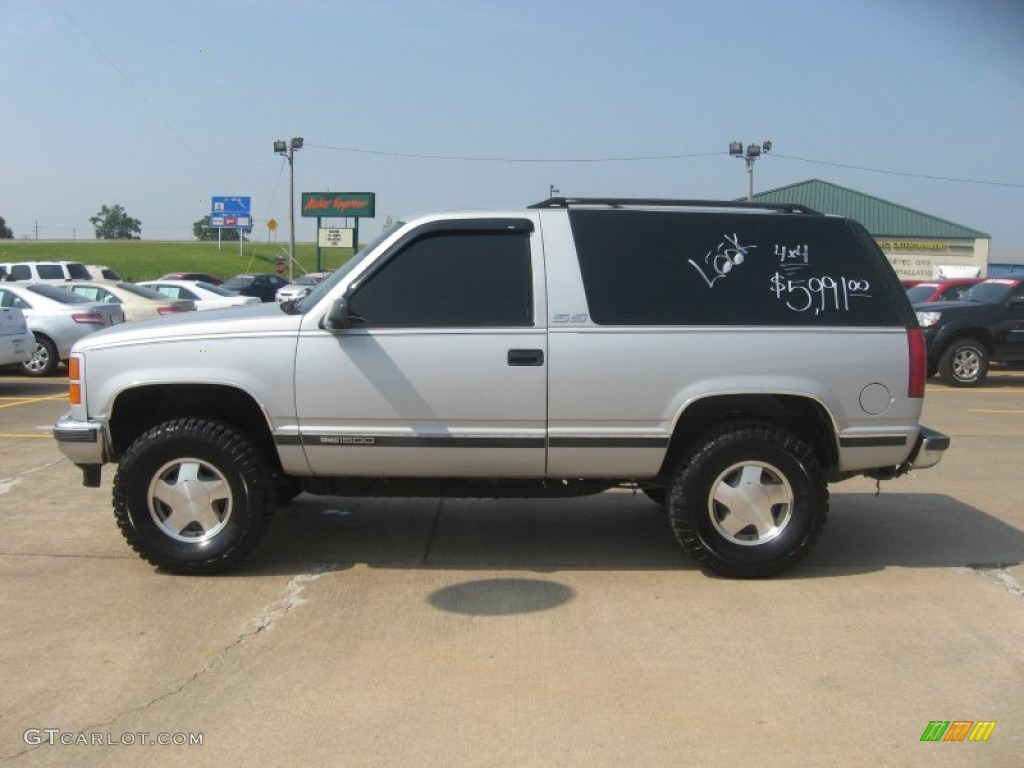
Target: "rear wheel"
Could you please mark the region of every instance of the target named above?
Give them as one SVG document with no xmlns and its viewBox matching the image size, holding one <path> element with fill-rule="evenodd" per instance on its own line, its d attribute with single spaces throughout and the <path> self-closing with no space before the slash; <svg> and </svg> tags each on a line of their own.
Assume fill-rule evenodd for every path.
<svg viewBox="0 0 1024 768">
<path fill-rule="evenodd" d="M 208 574 L 222 571 L 236 564 L 256 545 L 270 523 L 277 489 L 269 463 L 251 440 L 225 423 L 189 417 L 160 424 L 139 437 L 122 455 L 114 481 L 114 512 L 123 535 L 137 553 L 152 564 L 171 572 L 187 574 Z"/>
<path fill-rule="evenodd" d="M 726 576 L 742 578 L 768 577 L 783 572 L 802 560 L 819 537 L 827 517 L 829 493 L 816 457 L 809 445 L 787 431 L 770 425 L 746 423 L 723 427 L 708 434 L 705 441 L 682 460 L 669 488 L 668 513 L 676 537 L 704 569 Z"/>
<path fill-rule="evenodd" d="M 973 387 L 981 384 L 986 377 L 989 367 L 989 358 L 988 353 L 984 345 L 973 339 L 960 339 L 953 342 L 943 354 L 939 363 L 939 372 L 943 381 L 950 386 L 957 387 Z"/>
</svg>

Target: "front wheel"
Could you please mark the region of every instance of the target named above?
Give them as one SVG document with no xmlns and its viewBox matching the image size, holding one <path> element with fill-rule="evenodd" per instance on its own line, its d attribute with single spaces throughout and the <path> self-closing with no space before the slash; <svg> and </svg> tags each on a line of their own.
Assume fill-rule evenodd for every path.
<svg viewBox="0 0 1024 768">
<path fill-rule="evenodd" d="M 729 577 L 754 578 L 772 576 L 791 568 L 805 556 L 822 532 L 828 509 L 828 491 L 817 459 L 810 446 L 789 432 L 770 425 L 736 424 L 710 432 L 702 443 L 682 460 L 669 488 L 668 513 L 675 536 L 704 569 Z"/>
<path fill-rule="evenodd" d="M 32 358 L 22 364 L 22 370 L 27 375 L 35 377 L 43 377 L 52 375 L 60 365 L 59 353 L 53 341 L 36 333 Z"/>
<path fill-rule="evenodd" d="M 239 562 L 260 540 L 271 520 L 276 489 L 272 472 L 266 458 L 250 439 L 223 422 L 187 417 L 167 422 L 150 429 L 131 444 L 120 460 L 113 487 L 114 512 L 123 535 L 137 553 L 152 564 L 170 572 L 186 574 L 209 574 L 223 571 Z"/>
<path fill-rule="evenodd" d="M 973 339 L 960 339 L 953 342 L 943 354 L 939 363 L 939 372 L 943 381 L 950 386 L 957 387 L 972 387 L 981 384 L 987 376 L 989 365 L 989 358 L 988 353 L 984 345 Z"/>
</svg>

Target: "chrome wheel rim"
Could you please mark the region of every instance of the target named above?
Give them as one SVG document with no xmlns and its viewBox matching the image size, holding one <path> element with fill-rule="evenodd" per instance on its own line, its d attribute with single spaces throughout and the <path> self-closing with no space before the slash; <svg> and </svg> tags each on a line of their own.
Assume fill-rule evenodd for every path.
<svg viewBox="0 0 1024 768">
<path fill-rule="evenodd" d="M 190 543 L 201 543 L 217 535 L 229 521 L 233 506 L 233 496 L 226 476 L 210 463 L 197 458 L 182 458 L 166 463 L 155 473 L 148 489 L 147 498 L 150 515 L 162 533 L 175 540 Z"/>
<path fill-rule="evenodd" d="M 25 368 L 31 372 L 36 373 L 45 370 L 50 363 L 50 356 L 45 345 L 36 341 L 34 352 L 32 358 L 28 361 L 24 363 Z"/>
<path fill-rule="evenodd" d="M 711 521 L 717 532 L 730 543 L 745 546 L 758 546 L 777 538 L 785 529 L 792 519 L 794 495 L 791 485 L 779 471 L 767 463 L 746 461 L 732 465 L 718 476 L 712 485 L 708 501 L 708 510 Z"/>
<path fill-rule="evenodd" d="M 967 347 L 957 351 L 953 359 L 953 370 L 954 374 L 958 380 L 967 381 L 971 381 L 977 378 L 980 370 L 980 357 L 978 351 L 973 348 Z"/>
</svg>

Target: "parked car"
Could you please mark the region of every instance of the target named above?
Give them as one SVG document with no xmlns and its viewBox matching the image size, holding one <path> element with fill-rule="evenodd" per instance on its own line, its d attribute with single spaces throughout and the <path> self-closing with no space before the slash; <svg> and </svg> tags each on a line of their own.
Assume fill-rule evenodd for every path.
<svg viewBox="0 0 1024 768">
<path fill-rule="evenodd" d="M 309 294 L 313 288 L 331 274 L 331 272 L 310 272 L 298 278 L 293 282 L 286 285 L 278 289 L 275 295 L 275 299 L 279 302 L 296 300 Z"/>
<path fill-rule="evenodd" d="M 277 290 L 287 285 L 288 281 L 273 274 L 261 273 L 254 274 L 239 274 L 223 283 L 224 287 L 241 295 L 258 297 L 261 301 L 266 302 L 274 301 Z"/>
<path fill-rule="evenodd" d="M 89 273 L 90 277 L 87 279 L 98 280 L 112 280 L 119 281 L 123 279 L 116 270 L 104 265 L 98 265 L 93 264 L 86 265 L 86 269 Z"/>
<path fill-rule="evenodd" d="M 982 278 L 959 278 L 953 279 L 920 282 L 907 289 L 907 295 L 912 303 L 946 301 L 957 301 L 969 289 L 980 282 Z"/>
<path fill-rule="evenodd" d="M 0 366 L 4 366 L 28 362 L 31 358 L 34 350 L 34 338 L 21 309 L 14 307 L 0 308 Z"/>
<path fill-rule="evenodd" d="M 1 283 L 0 288 L 0 307 L 13 307 L 22 310 L 29 328 L 33 332 L 34 342 L 32 357 L 22 364 L 22 371 L 31 376 L 44 376 L 52 374 L 61 362 L 68 359 L 73 344 L 94 331 L 124 322 L 124 313 L 119 305 L 97 303 L 66 290 L 61 286 L 45 284 Z"/>
<path fill-rule="evenodd" d="M 64 288 L 89 300 L 122 306 L 126 321 L 133 321 L 186 311 L 195 311 L 195 304 L 191 301 L 169 298 L 155 291 L 124 281 L 94 282 L 74 282 L 66 284 Z"/>
<path fill-rule="evenodd" d="M 21 262 L 6 262 L 0 264 L 14 281 L 37 282 L 64 282 L 72 280 L 88 280 L 92 278 L 85 265 L 79 262 L 67 261 L 25 261 Z"/>
<path fill-rule="evenodd" d="M 215 285 L 220 285 L 224 282 L 220 278 L 210 274 L 201 272 L 189 272 L 176 272 L 168 273 L 159 278 L 159 280 L 189 280 L 200 281 Z"/>
<path fill-rule="evenodd" d="M 138 283 L 139 287 L 145 287 L 155 291 L 169 298 L 190 300 L 194 302 L 196 310 L 200 311 L 258 304 L 262 303 L 258 297 L 240 295 L 220 286 L 200 281 L 180 280 L 157 280 Z"/>
<path fill-rule="evenodd" d="M 992 278 L 983 280 L 965 292 L 959 301 L 917 303 L 913 305 L 925 338 L 929 375 L 938 373 L 946 384 L 956 387 L 971 387 L 980 385 L 986 378 L 990 363 L 1017 364 L 1024 363 L 1024 280 L 1008 278 Z"/>
</svg>

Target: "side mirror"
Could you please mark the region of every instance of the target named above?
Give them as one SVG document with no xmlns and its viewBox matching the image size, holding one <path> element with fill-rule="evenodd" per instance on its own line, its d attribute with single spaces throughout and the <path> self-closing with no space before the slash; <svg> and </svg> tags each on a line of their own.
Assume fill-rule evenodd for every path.
<svg viewBox="0 0 1024 768">
<path fill-rule="evenodd" d="M 352 327 L 352 322 L 346 298 L 340 298 L 334 302 L 324 321 L 324 326 L 327 330 L 334 331 L 347 329 Z"/>
</svg>

